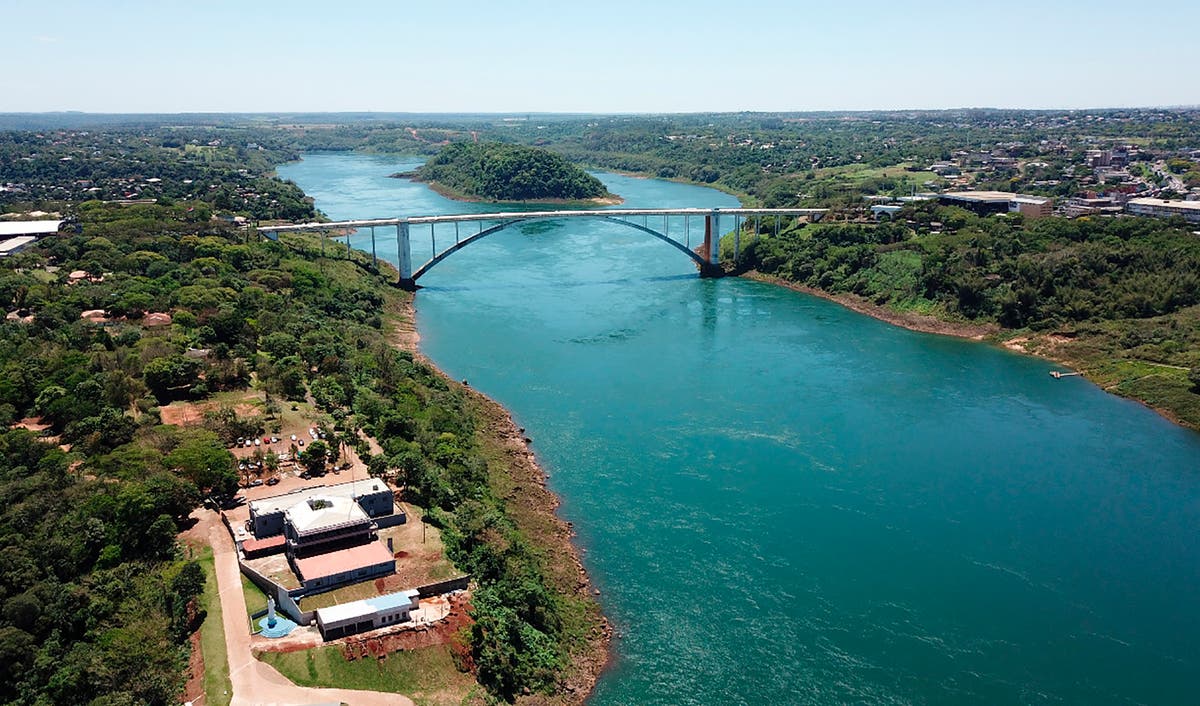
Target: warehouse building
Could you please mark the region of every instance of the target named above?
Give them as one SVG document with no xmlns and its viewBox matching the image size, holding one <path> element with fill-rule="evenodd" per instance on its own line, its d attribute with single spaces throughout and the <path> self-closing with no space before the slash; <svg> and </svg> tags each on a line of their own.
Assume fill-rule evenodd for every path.
<svg viewBox="0 0 1200 706">
<path fill-rule="evenodd" d="M 35 242 L 42 236 L 57 233 L 63 221 L 59 220 L 28 220 L 24 221 L 0 221 L 0 257 L 5 257 L 16 254 Z"/>
<path fill-rule="evenodd" d="M 979 215 L 989 215 L 1003 213 L 1018 213 L 1028 218 L 1049 217 L 1053 212 L 1053 201 L 1049 198 L 997 191 L 964 191 L 939 194 L 938 201 L 944 205 L 952 205 L 967 209 Z"/>
<path fill-rule="evenodd" d="M 1200 222 L 1200 201 L 1172 201 L 1155 198 L 1135 198 L 1127 201 L 1125 207 L 1127 212 L 1134 215 L 1164 218 L 1175 217 L 1181 217 L 1191 222 Z"/>
</svg>

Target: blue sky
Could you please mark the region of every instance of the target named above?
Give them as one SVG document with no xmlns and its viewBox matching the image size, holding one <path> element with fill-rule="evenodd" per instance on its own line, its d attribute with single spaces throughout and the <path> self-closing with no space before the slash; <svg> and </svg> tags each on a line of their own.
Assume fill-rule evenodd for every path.
<svg viewBox="0 0 1200 706">
<path fill-rule="evenodd" d="M 321 2 L 190 0 L 81 2 L 6 0 L 0 14 L 5 30 L 7 66 L 0 74 L 0 111 L 183 112 L 353 111 L 480 112 L 658 112 L 985 107 L 1071 108 L 1200 104 L 1200 43 L 1193 36 L 1200 25 L 1200 1 L 1164 0 L 1149 5 L 1108 0 L 977 3 L 969 1 L 776 0 L 611 0 L 603 2 L 340 0 Z"/>
</svg>

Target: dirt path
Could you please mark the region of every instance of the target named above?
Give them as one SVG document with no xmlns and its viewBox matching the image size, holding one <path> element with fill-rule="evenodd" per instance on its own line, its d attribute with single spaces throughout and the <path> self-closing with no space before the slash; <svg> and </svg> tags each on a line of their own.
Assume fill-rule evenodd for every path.
<svg viewBox="0 0 1200 706">
<path fill-rule="evenodd" d="M 215 567 L 222 607 L 224 629 L 233 693 L 232 706 L 298 706 L 321 703 L 345 703 L 351 706 L 412 706 L 412 700 L 399 694 L 356 690 L 307 688 L 295 685 L 272 667 L 254 658 L 251 653 L 251 636 L 247 629 L 247 612 L 233 540 L 220 522 L 205 518 L 209 527 L 208 538 L 214 550 Z"/>
</svg>

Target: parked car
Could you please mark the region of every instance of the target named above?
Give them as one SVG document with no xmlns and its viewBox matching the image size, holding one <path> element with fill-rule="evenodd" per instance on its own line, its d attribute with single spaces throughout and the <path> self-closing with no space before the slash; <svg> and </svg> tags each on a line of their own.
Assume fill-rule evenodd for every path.
<svg viewBox="0 0 1200 706">
<path fill-rule="evenodd" d="M 292 434 L 289 439 L 293 442 L 295 442 L 299 439 L 298 438 L 296 434 Z"/>
<path fill-rule="evenodd" d="M 277 485 L 281 480 L 277 477 L 272 477 L 266 480 L 266 485 L 271 486 Z"/>
<path fill-rule="evenodd" d="M 250 484 L 249 483 L 250 487 L 258 487 L 263 485 L 264 481 L 261 479 L 254 479 Z"/>
<path fill-rule="evenodd" d="M 247 439 L 246 441 L 245 439 L 244 446 L 247 447 L 251 447 L 253 446 L 253 442 L 251 440 Z"/>
<path fill-rule="evenodd" d="M 304 446 L 304 442 L 305 443 L 303 439 L 298 439 L 297 442 L 299 446 Z"/>
</svg>

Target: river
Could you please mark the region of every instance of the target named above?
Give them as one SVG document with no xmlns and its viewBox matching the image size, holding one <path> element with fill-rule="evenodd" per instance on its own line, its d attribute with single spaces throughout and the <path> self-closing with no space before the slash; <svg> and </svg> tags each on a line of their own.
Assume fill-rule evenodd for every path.
<svg viewBox="0 0 1200 706">
<path fill-rule="evenodd" d="M 1136 403 L 1108 395 L 1080 378 L 1052 379 L 1048 363 L 985 345 L 902 330 L 807 295 L 741 279 L 700 280 L 686 256 L 643 233 L 607 223 L 565 222 L 510 229 L 457 252 L 426 275 L 415 301 L 422 348 L 441 368 L 504 403 L 527 432 L 570 521 L 605 610 L 618 630 L 614 665 L 597 686 L 591 704 L 776 703 L 1195 703 L 1200 654 L 1200 435 L 1174 426 Z M 495 208 L 450 201 L 417 184 L 385 177 L 417 162 L 361 155 L 319 154 L 280 168 L 335 219 L 478 212 Z M 737 201 L 713 189 L 602 173 L 597 175 L 631 207 L 730 207 Z"/>
</svg>

